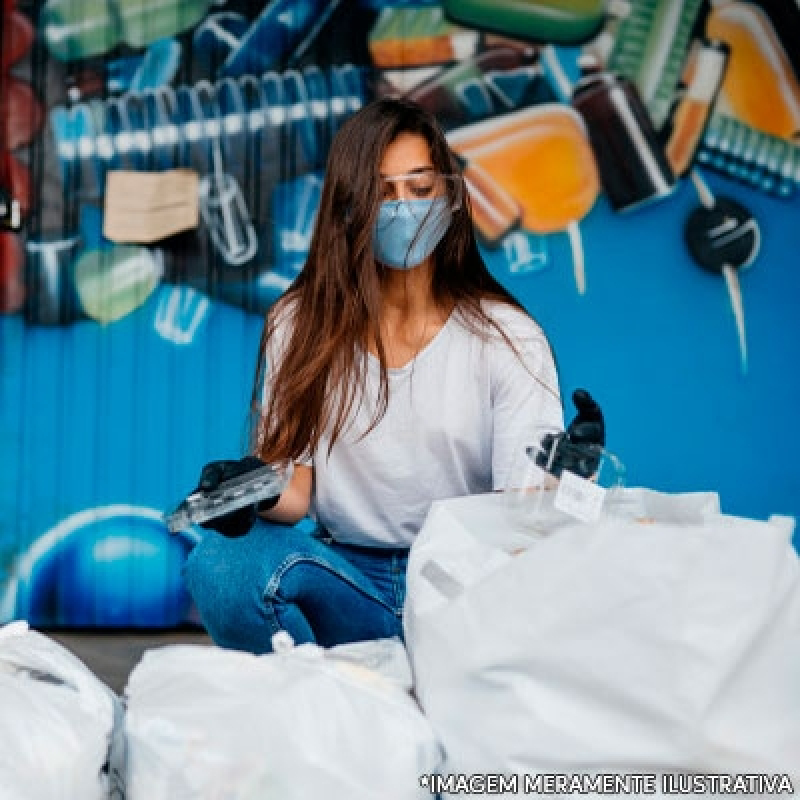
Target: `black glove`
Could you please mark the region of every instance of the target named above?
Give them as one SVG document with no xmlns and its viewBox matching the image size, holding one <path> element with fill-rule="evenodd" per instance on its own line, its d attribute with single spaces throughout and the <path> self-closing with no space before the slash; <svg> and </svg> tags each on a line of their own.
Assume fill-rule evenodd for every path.
<svg viewBox="0 0 800 800">
<path fill-rule="evenodd" d="M 573 392 L 573 402 L 578 412 L 564 433 L 556 435 L 548 434 L 543 438 L 536 460 L 537 465 L 548 469 L 550 473 L 559 478 L 564 468 L 584 478 L 590 478 L 597 473 L 605 443 L 605 425 L 602 411 L 587 390 L 578 389 Z M 552 447 L 555 447 L 555 455 L 551 459 Z"/>
<path fill-rule="evenodd" d="M 604 416 L 599 406 L 586 389 L 576 389 L 573 394 L 572 399 L 578 413 L 568 427 L 567 434 L 570 441 L 574 444 L 589 444 L 604 447 L 606 442 Z"/>
<path fill-rule="evenodd" d="M 207 520 L 201 523 L 202 527 L 214 530 L 229 538 L 234 538 L 242 536 L 249 532 L 255 523 L 258 512 L 268 510 L 276 505 L 281 495 L 277 495 Z M 253 456 L 248 456 L 236 461 L 230 460 L 211 461 L 203 467 L 196 492 L 208 493 L 214 491 L 224 482 L 264 466 L 264 462 Z"/>
</svg>

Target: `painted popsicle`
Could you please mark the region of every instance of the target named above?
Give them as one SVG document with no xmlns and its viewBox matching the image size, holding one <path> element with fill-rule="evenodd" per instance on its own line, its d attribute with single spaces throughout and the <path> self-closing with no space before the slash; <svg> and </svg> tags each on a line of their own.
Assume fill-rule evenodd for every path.
<svg viewBox="0 0 800 800">
<path fill-rule="evenodd" d="M 189 29 L 205 17 L 211 4 L 210 0 L 48 0 L 43 7 L 39 19 L 45 42 L 52 56 L 64 62 L 108 53 L 119 44 L 124 43 L 136 48 L 142 48 L 159 39 L 170 37 Z"/>
<path fill-rule="evenodd" d="M 675 175 L 680 177 L 689 169 L 700 142 L 725 73 L 729 50 L 728 46 L 720 42 L 706 42 L 693 48 L 686 77 L 687 89 L 676 108 L 671 123 L 671 129 L 665 150 L 666 156 Z"/>
<path fill-rule="evenodd" d="M 444 9 L 449 17 L 462 24 L 524 39 L 568 45 L 575 45 L 587 40 L 598 32 L 605 20 L 606 0 L 444 0 Z"/>
<path fill-rule="evenodd" d="M 461 27 L 446 20 L 440 6 L 415 8 L 387 8 L 382 11 L 368 35 L 368 48 L 374 65 L 379 68 L 391 68 L 441 64 L 464 60 L 476 52 L 480 36 L 478 32 Z"/>
<path fill-rule="evenodd" d="M 702 6 L 702 0 L 639 0 L 628 5 L 628 13 L 622 16 L 616 28 L 613 44 L 605 66 L 610 73 L 628 78 L 633 82 L 657 130 L 661 128 L 671 108 L 689 47 L 692 31 Z"/>
<path fill-rule="evenodd" d="M 486 171 L 498 185 L 517 201 L 522 211 L 521 225 L 531 232 L 545 234 L 567 230 L 573 251 L 573 263 L 577 290 L 583 295 L 586 285 L 582 246 L 577 224 L 591 209 L 599 191 L 599 177 L 582 118 L 572 109 L 561 104 L 545 104 L 465 127 L 452 132 L 448 138 L 455 150 L 470 163 Z"/>
<path fill-rule="evenodd" d="M 476 229 L 486 243 L 495 247 L 502 238 L 520 223 L 522 216 L 522 209 L 514 197 L 494 180 L 490 174 L 479 164 L 464 161 L 463 174 L 465 185 L 469 194 L 472 216 Z"/>
<path fill-rule="evenodd" d="M 722 2 L 716 0 L 706 23 L 706 36 L 728 43 L 731 50 L 728 67 L 721 91 L 719 111 L 728 114 L 763 132 L 785 138 L 800 134 L 800 83 L 767 15 L 754 4 L 729 0 Z"/>
</svg>

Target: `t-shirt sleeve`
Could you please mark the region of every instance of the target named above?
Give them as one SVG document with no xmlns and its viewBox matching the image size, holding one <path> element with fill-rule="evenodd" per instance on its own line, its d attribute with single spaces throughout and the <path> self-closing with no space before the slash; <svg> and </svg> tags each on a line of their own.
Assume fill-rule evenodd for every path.
<svg viewBox="0 0 800 800">
<path fill-rule="evenodd" d="M 267 343 L 261 372 L 262 380 L 260 414 L 266 414 L 269 404 L 272 376 L 284 355 L 289 341 L 291 330 L 291 319 L 289 311 L 285 311 L 277 321 L 273 332 Z M 307 466 L 313 466 L 313 457 L 310 453 L 295 459 L 295 463 Z"/>
<path fill-rule="evenodd" d="M 516 348 L 516 354 L 498 334 L 492 337 L 491 369 L 492 437 L 492 482 L 494 490 L 507 488 L 513 463 L 537 426 L 551 426 L 563 431 L 564 421 L 556 368 L 549 342 L 535 321 L 518 310 L 509 308 L 494 316 Z"/>
</svg>

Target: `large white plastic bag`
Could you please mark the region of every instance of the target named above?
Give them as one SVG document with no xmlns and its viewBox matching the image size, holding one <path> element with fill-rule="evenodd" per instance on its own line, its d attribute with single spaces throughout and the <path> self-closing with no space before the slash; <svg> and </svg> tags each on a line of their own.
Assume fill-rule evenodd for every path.
<svg viewBox="0 0 800 800">
<path fill-rule="evenodd" d="M 82 662 L 57 642 L 28 628 L 26 623 L 17 621 L 0 629 L 0 800 L 91 800 L 109 797 L 110 786 L 105 770 L 113 727 L 115 695 Z"/>
<path fill-rule="evenodd" d="M 627 489 L 626 518 L 564 528 L 552 536 L 534 539 L 509 527 L 502 496 L 482 496 L 435 503 L 410 553 L 405 626 L 417 697 L 447 753 L 444 773 L 637 772 L 679 771 L 788 773 L 800 791 L 800 573 L 797 556 L 789 543 L 792 521 L 760 522 L 720 515 L 707 495 L 673 496 Z"/>
<path fill-rule="evenodd" d="M 148 651 L 132 672 L 127 688 L 126 730 L 129 750 L 128 797 L 132 800 L 263 800 L 267 798 L 340 800 L 430 798 L 419 786 L 419 774 L 432 772 L 441 762 L 440 750 L 429 725 L 410 694 L 410 669 L 400 640 L 378 640 L 325 650 L 310 644 L 263 656 L 201 646 L 174 646 Z"/>
</svg>

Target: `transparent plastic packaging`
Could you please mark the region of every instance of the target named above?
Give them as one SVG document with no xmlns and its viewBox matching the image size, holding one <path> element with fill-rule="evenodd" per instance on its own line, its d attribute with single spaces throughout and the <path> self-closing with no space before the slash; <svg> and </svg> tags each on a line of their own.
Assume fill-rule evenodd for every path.
<svg viewBox="0 0 800 800">
<path fill-rule="evenodd" d="M 265 465 L 219 484 L 217 489 L 208 492 L 198 491 L 193 492 L 173 511 L 165 515 L 165 523 L 171 533 L 177 533 L 187 529 L 193 524 L 201 523 L 277 495 L 281 494 L 286 487 L 291 476 L 292 468 L 280 465 Z"/>
<path fill-rule="evenodd" d="M 625 480 L 625 467 L 616 455 L 599 445 L 570 442 L 565 433 L 558 428 L 538 426 L 518 445 L 505 493 L 507 513 L 512 524 L 528 533 L 545 536 L 561 527 L 579 522 L 591 523 L 601 518 L 613 505 L 615 491 L 623 488 Z"/>
</svg>

